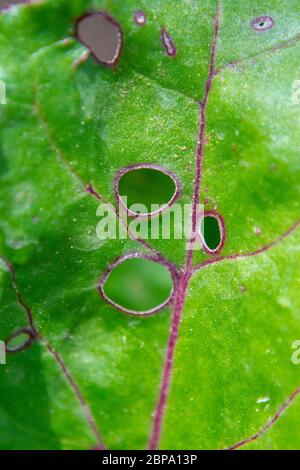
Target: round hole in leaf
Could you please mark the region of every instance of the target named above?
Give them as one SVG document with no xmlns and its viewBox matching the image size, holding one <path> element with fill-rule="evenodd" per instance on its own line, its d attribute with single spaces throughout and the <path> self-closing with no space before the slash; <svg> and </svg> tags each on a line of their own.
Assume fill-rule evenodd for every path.
<svg viewBox="0 0 300 470">
<path fill-rule="evenodd" d="M 268 30 L 272 28 L 274 24 L 274 21 L 272 17 L 268 16 L 259 16 L 261 17 L 254 18 L 253 22 L 252 20 L 252 25 L 255 30 L 258 31 L 264 31 Z"/>
<path fill-rule="evenodd" d="M 19 352 L 23 350 L 27 347 L 30 346 L 34 339 L 34 335 L 32 331 L 27 329 L 20 329 L 11 335 L 11 337 L 6 340 L 6 351 L 9 353 L 14 353 Z"/>
<path fill-rule="evenodd" d="M 144 26 L 147 22 L 147 18 L 146 14 L 143 11 L 139 10 L 134 13 L 134 20 L 136 24 L 140 26 Z"/>
<path fill-rule="evenodd" d="M 225 229 L 224 222 L 220 215 L 211 212 L 211 213 L 205 213 L 201 220 L 199 230 L 199 234 L 204 248 L 208 253 L 213 254 L 219 253 L 222 248 L 224 244 L 225 233 Z"/>
<path fill-rule="evenodd" d="M 173 279 L 168 267 L 152 259 L 143 257 L 139 255 L 135 255 L 118 260 L 111 266 L 108 272 L 100 283 L 99 288 L 104 299 L 123 312 L 133 315 L 150 315 L 160 310 L 169 303 L 173 293 Z"/>
<path fill-rule="evenodd" d="M 107 13 L 97 12 L 91 12 L 78 19 L 76 26 L 76 35 L 79 41 L 87 47 L 98 61 L 103 64 L 111 67 L 117 64 L 119 60 L 123 42 L 123 35 L 119 24 L 110 16 Z"/>
<path fill-rule="evenodd" d="M 161 212 L 170 206 L 177 198 L 179 194 L 180 186 L 178 179 L 170 172 L 162 168 L 149 165 L 136 165 L 138 166 L 129 167 L 121 171 L 117 176 L 115 186 L 117 197 L 121 203 L 127 210 L 130 215 L 135 216 L 137 215 L 142 216 L 154 215 Z M 141 211 L 137 212 L 131 208 L 136 204 L 141 205 Z"/>
</svg>

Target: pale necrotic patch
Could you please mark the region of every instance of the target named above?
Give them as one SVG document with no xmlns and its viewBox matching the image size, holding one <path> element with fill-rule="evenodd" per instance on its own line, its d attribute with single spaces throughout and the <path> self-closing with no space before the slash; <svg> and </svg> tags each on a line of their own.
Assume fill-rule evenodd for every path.
<svg viewBox="0 0 300 470">
<path fill-rule="evenodd" d="M 204 250 L 209 254 L 214 255 L 218 254 L 222 249 L 225 243 L 226 233 L 224 220 L 221 215 L 216 212 L 212 211 L 208 211 L 203 214 L 199 222 L 198 232 L 199 238 Z"/>
<path fill-rule="evenodd" d="M 93 55 L 96 60 L 102 64 L 111 67 L 116 66 L 119 61 L 123 43 L 123 34 L 120 26 L 118 22 L 105 12 L 99 12 L 95 11 L 86 14 L 78 19 L 76 23 L 76 35 L 79 41 L 87 47 Z"/>
<path fill-rule="evenodd" d="M 166 52 L 169 57 L 173 57 L 177 54 L 177 50 L 176 46 L 172 37 L 164 27 L 161 31 L 161 41 L 164 48 Z"/>
<path fill-rule="evenodd" d="M 272 17 L 268 16 L 259 16 L 261 17 L 254 18 L 252 21 L 252 26 L 254 29 L 255 30 L 261 32 L 271 29 L 274 25 L 274 21 Z"/>
<path fill-rule="evenodd" d="M 23 328 L 16 331 L 7 339 L 5 343 L 6 345 L 6 349 L 7 353 L 15 353 L 23 351 L 25 349 L 30 346 L 35 339 L 36 335 L 31 329 L 27 328 Z"/>
<path fill-rule="evenodd" d="M 178 178 L 168 170 L 160 166 L 149 164 L 138 164 L 126 167 L 119 171 L 115 177 L 114 186 L 117 203 L 121 205 L 127 212 L 129 216 L 136 217 L 145 217 L 157 215 L 167 209 L 176 201 L 180 194 L 181 186 Z M 137 212 L 132 208 L 137 205 L 144 207 L 144 211 Z"/>
<path fill-rule="evenodd" d="M 134 13 L 134 20 L 136 24 L 140 26 L 144 26 L 147 22 L 147 18 L 146 14 L 143 11 L 139 10 Z"/>
<path fill-rule="evenodd" d="M 98 286 L 98 290 L 102 298 L 120 311 L 127 314 L 137 316 L 148 316 L 158 312 L 172 302 L 173 297 L 175 276 L 170 267 L 167 263 L 158 262 L 154 257 L 147 256 L 140 253 L 134 253 L 118 259 L 111 265 L 101 280 Z"/>
</svg>

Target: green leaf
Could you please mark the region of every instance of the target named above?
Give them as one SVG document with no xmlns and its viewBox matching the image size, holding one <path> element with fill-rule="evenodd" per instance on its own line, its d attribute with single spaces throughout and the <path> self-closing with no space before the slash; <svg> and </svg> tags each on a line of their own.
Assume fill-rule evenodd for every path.
<svg viewBox="0 0 300 470">
<path fill-rule="evenodd" d="M 292 360 L 294 342 L 300 339 L 299 264 L 300 260 L 299 205 L 299 105 L 293 97 L 293 84 L 299 77 L 298 55 L 300 46 L 299 1 L 271 2 L 192 1 L 53 0 L 13 7 L 0 15 L 0 79 L 6 83 L 7 102 L 1 106 L 0 193 L 0 340 L 22 345 L 24 330 L 30 332 L 29 344 L 17 352 L 7 352 L 6 365 L 0 365 L 0 449 L 131 449 L 154 448 L 173 449 L 250 448 L 297 449 L 300 445 L 298 421 L 300 384 L 297 366 Z M 195 203 L 202 202 L 207 212 L 220 217 L 224 245 L 214 253 L 203 250 L 198 241 L 171 240 L 100 240 L 96 233 L 100 199 L 116 207 L 114 184 L 119 171 L 142 164 L 162 169 L 180 185 L 177 205 L 193 204 L 191 215 L 195 223 Z M 122 28 L 124 40 L 120 61 L 114 69 L 103 66 L 91 58 L 80 64 L 87 49 L 75 38 L 75 22 L 82 15 L 92 10 L 107 11 Z M 170 290 L 169 275 L 173 276 L 173 297 L 166 307 L 150 316 L 124 315 L 101 295 L 101 283 L 115 261 L 132 256 L 158 262 L 161 274 L 145 270 L 141 275 L 134 269 L 117 273 L 116 286 L 110 285 L 110 296 L 134 309 L 128 291 L 138 289 L 138 303 L 152 307 L 152 300 Z M 272 19 L 272 27 L 261 32 L 253 27 L 253 19 L 266 15 Z M 142 26 L 133 21 L 136 10 L 144 11 L 148 21 Z M 166 33 L 173 54 L 168 54 L 161 35 Z M 124 275 L 128 276 L 124 285 L 128 299 L 120 289 Z M 149 192 L 143 200 L 149 203 Z"/>
</svg>

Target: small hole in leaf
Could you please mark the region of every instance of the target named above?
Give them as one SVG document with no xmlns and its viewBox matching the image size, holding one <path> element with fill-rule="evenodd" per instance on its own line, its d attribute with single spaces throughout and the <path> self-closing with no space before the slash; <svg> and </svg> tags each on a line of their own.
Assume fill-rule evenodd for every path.
<svg viewBox="0 0 300 470">
<path fill-rule="evenodd" d="M 87 47 L 89 48 L 95 58 L 101 63 L 111 67 L 117 64 L 119 60 L 123 41 L 123 35 L 119 24 L 111 17 L 107 13 L 97 12 L 92 12 L 83 16 L 77 21 L 76 28 L 76 34 L 79 41 Z"/>
<path fill-rule="evenodd" d="M 172 36 L 171 36 L 165 28 L 164 27 L 161 31 L 161 41 L 164 48 L 166 52 L 169 57 L 173 57 L 176 55 L 177 51 L 177 49 Z"/>
<path fill-rule="evenodd" d="M 207 213 L 202 217 L 200 225 L 200 237 L 203 245 L 206 251 L 212 254 L 215 254 L 219 252 L 223 246 L 225 233 L 224 224 L 223 220 L 220 216 L 213 213 Z"/>
<path fill-rule="evenodd" d="M 25 329 L 21 329 L 12 334 L 10 338 L 7 339 L 6 344 L 6 351 L 9 353 L 14 353 L 19 352 L 23 350 L 27 347 L 30 346 L 33 341 L 35 336 L 31 330 Z"/>
<path fill-rule="evenodd" d="M 140 10 L 139 10 L 134 13 L 134 20 L 137 25 L 142 26 L 146 24 L 147 22 L 147 18 L 144 12 Z"/>
<path fill-rule="evenodd" d="M 176 177 L 168 171 L 164 169 L 147 165 L 142 166 L 130 167 L 123 170 L 117 175 L 116 182 L 116 193 L 122 204 L 128 211 L 132 215 L 153 215 L 162 211 L 173 203 L 178 196 L 179 192 L 179 183 Z M 130 209 L 135 204 L 144 205 L 144 211 L 138 213 Z M 151 205 L 153 205 L 160 206 L 159 210 Z"/>
<path fill-rule="evenodd" d="M 117 308 L 126 313 L 134 315 L 150 315 L 160 310 L 170 301 L 173 291 L 173 281 L 172 276 L 168 268 L 162 264 L 150 259 L 136 255 L 118 260 L 110 269 L 100 284 L 99 288 L 102 295 L 107 301 Z"/>
<path fill-rule="evenodd" d="M 253 28 L 257 31 L 264 31 L 272 28 L 274 24 L 274 19 L 269 16 L 260 16 L 262 17 L 258 17 L 253 20 L 252 23 Z"/>
</svg>

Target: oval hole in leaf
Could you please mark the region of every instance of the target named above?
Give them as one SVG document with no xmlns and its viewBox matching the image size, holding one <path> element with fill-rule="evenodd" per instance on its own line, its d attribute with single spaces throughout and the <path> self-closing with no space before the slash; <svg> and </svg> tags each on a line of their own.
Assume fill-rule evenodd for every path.
<svg viewBox="0 0 300 470">
<path fill-rule="evenodd" d="M 272 28 L 274 24 L 274 19 L 269 16 L 260 16 L 262 17 L 258 17 L 253 20 L 252 23 L 253 28 L 257 31 L 264 31 L 268 30 Z"/>
<path fill-rule="evenodd" d="M 179 194 L 180 186 L 179 182 L 176 177 L 166 170 L 161 168 L 146 165 L 144 166 L 130 167 L 121 171 L 116 180 L 116 192 L 117 198 L 128 211 L 129 215 L 136 216 L 136 215 L 143 216 L 154 215 L 160 213 L 171 205 L 177 198 Z M 142 214 L 129 209 L 135 204 L 142 204 L 147 209 Z M 159 209 L 151 207 L 152 204 L 159 205 Z"/>
<path fill-rule="evenodd" d="M 205 249 L 208 253 L 213 254 L 219 253 L 222 248 L 224 244 L 224 238 L 225 234 L 224 225 L 223 219 L 218 215 L 213 213 L 206 213 L 202 218 L 200 224 L 199 232 L 202 243 Z"/>
<path fill-rule="evenodd" d="M 176 55 L 177 51 L 177 50 L 176 46 L 172 37 L 164 27 L 161 32 L 161 41 L 164 48 L 166 52 L 169 57 L 173 57 Z"/>
<path fill-rule="evenodd" d="M 6 351 L 9 353 L 14 353 L 22 351 L 32 343 L 34 339 L 34 335 L 30 330 L 26 329 L 21 329 L 12 334 L 10 338 L 6 341 Z"/>
<path fill-rule="evenodd" d="M 99 12 L 92 12 L 83 16 L 77 21 L 76 30 L 76 34 L 79 41 L 87 47 L 89 48 L 95 58 L 101 63 L 108 66 L 113 66 L 117 64 L 119 60 L 123 41 L 123 35 L 119 24 L 111 17 L 107 13 Z"/>
<path fill-rule="evenodd" d="M 173 291 L 173 278 L 168 268 L 162 264 L 150 259 L 137 256 L 130 257 L 121 259 L 114 263 L 100 284 L 99 288 L 104 299 L 123 312 L 133 315 L 150 315 L 160 310 L 169 302 L 172 297 Z"/>
</svg>

